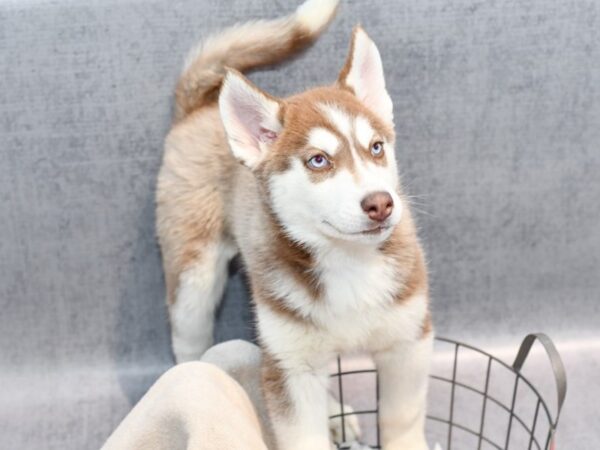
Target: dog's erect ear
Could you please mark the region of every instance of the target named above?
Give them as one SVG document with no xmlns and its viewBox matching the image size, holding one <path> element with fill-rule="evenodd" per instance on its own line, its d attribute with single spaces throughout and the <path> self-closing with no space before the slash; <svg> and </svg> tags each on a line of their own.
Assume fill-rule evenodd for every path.
<svg viewBox="0 0 600 450">
<path fill-rule="evenodd" d="M 345 64 L 338 78 L 338 84 L 343 87 L 351 89 L 361 102 L 370 109 L 388 124 L 393 123 L 393 107 L 391 99 L 385 87 L 385 82 L 381 58 L 377 47 L 361 27 L 357 26 L 353 32 L 350 51 Z"/>
<path fill-rule="evenodd" d="M 282 128 L 278 115 L 281 106 L 278 101 L 262 92 L 239 73 L 234 71 L 229 71 L 224 80 L 219 99 L 219 105 L 221 117 L 231 149 L 235 157 L 251 169 L 255 168 L 263 157 L 266 150 L 276 139 Z"/>
</svg>

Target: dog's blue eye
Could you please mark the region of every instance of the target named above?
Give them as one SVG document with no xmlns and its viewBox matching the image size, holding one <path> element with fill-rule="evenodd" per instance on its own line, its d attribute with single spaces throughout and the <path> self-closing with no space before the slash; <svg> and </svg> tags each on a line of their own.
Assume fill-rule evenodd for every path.
<svg viewBox="0 0 600 450">
<path fill-rule="evenodd" d="M 328 159 L 323 155 L 318 154 L 314 156 L 309 159 L 307 165 L 308 163 L 309 168 L 316 170 L 320 170 L 329 167 L 330 163 Z"/>
<path fill-rule="evenodd" d="M 373 143 L 371 147 L 371 151 L 372 155 L 377 157 L 382 155 L 384 150 L 384 146 L 382 141 L 377 141 Z"/>
</svg>

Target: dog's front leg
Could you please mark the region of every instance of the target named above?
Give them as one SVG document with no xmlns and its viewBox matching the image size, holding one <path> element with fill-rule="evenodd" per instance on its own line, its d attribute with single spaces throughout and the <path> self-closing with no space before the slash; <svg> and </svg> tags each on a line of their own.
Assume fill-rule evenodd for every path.
<svg viewBox="0 0 600 450">
<path fill-rule="evenodd" d="M 327 377 L 326 373 L 320 373 L 312 371 L 293 371 L 284 369 L 271 358 L 265 357 L 263 363 L 263 389 L 277 444 L 277 450 L 331 450 L 327 412 L 328 408 Z"/>
<path fill-rule="evenodd" d="M 433 338 L 431 334 L 413 342 L 399 342 L 389 349 L 374 355 L 379 375 L 380 391 L 380 425 L 383 450 L 428 450 L 424 434 L 424 427 L 428 378 L 432 348 Z"/>
</svg>

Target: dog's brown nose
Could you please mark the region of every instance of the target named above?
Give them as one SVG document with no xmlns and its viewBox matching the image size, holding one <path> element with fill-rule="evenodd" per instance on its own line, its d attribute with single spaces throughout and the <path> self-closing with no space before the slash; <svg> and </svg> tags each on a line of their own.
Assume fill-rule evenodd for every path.
<svg viewBox="0 0 600 450">
<path fill-rule="evenodd" d="M 392 212 L 394 206 L 392 196 L 387 192 L 383 191 L 379 191 L 368 194 L 361 202 L 361 207 L 369 217 L 373 220 L 381 222 L 388 218 Z"/>
</svg>

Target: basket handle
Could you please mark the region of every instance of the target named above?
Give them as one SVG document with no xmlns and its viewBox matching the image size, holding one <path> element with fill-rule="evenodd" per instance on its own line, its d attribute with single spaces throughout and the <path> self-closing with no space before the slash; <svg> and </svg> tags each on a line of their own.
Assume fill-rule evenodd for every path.
<svg viewBox="0 0 600 450">
<path fill-rule="evenodd" d="M 512 367 L 516 372 L 520 372 L 532 346 L 537 339 L 543 346 L 550 361 L 556 384 L 558 397 L 557 412 L 553 427 L 556 427 L 564 401 L 566 396 L 567 386 L 566 374 L 563 362 L 552 340 L 545 333 L 532 333 L 525 337 L 520 347 Z"/>
</svg>

